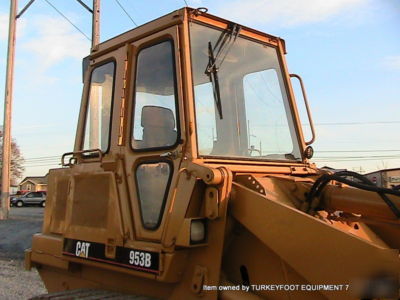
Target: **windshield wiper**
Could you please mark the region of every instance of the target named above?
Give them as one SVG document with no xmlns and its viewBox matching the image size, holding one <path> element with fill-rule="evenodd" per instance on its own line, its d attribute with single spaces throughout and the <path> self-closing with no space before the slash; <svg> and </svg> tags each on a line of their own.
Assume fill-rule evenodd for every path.
<svg viewBox="0 0 400 300">
<path fill-rule="evenodd" d="M 239 34 L 241 27 L 237 24 L 233 24 L 229 24 L 227 29 L 222 32 L 216 43 L 214 47 L 212 47 L 211 40 L 208 44 L 209 61 L 206 69 L 205 74 L 209 76 L 211 82 L 213 87 L 213 94 L 216 105 L 220 119 L 223 119 L 222 107 L 221 100 L 219 82 L 218 76 L 218 72 L 220 68 L 236 39 Z M 217 60 L 224 54 L 218 66 L 217 65 Z M 214 55 L 215 51 L 217 53 Z"/>
<path fill-rule="evenodd" d="M 212 84 L 213 90 L 213 94 L 216 105 L 220 119 L 223 119 L 221 100 L 220 93 L 219 81 L 217 72 L 218 72 L 215 62 L 214 52 L 212 48 L 211 42 L 208 43 L 209 59 L 209 64 L 207 68 L 206 73 L 209 77 Z"/>
</svg>

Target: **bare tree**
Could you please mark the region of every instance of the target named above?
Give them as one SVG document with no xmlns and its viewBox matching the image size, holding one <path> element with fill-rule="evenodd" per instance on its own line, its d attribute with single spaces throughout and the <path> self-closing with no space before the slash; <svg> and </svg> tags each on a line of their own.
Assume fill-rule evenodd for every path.
<svg viewBox="0 0 400 300">
<path fill-rule="evenodd" d="M 19 147 L 14 139 L 12 140 L 11 149 L 11 163 L 10 170 L 11 182 L 14 182 L 21 178 L 25 169 L 24 164 L 24 159 L 19 148 Z M 1 130 L 0 132 L 0 168 L 1 170 L 3 160 L 2 157 L 2 140 L 3 134 Z M 0 177 L 1 179 L 1 175 L 0 173 Z"/>
</svg>

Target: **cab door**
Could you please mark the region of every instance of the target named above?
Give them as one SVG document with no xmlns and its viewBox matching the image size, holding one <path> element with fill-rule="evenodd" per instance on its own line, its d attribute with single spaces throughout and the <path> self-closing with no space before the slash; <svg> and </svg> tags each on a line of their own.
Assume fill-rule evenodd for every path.
<svg viewBox="0 0 400 300">
<path fill-rule="evenodd" d="M 152 246 L 160 248 L 159 242 L 163 231 L 168 208 L 173 198 L 173 191 L 177 181 L 177 176 L 182 158 L 182 148 L 184 135 L 182 97 L 180 73 L 180 63 L 178 50 L 178 27 L 174 26 L 135 42 L 131 45 L 133 53 L 128 111 L 128 126 L 125 153 L 125 161 L 135 235 L 135 240 L 151 242 L 157 242 Z"/>
<path fill-rule="evenodd" d="M 118 135 L 119 99 L 121 98 L 122 80 L 125 70 L 124 60 L 126 56 L 125 48 L 121 47 L 95 58 L 90 58 L 90 65 L 86 75 L 75 147 L 75 151 L 64 155 L 72 154 L 74 161 L 64 173 L 59 173 L 56 184 L 52 184 L 55 190 L 53 197 L 56 201 L 54 210 L 65 212 L 65 218 L 58 217 L 59 222 L 52 221 L 53 232 L 62 233 L 64 238 L 63 254 L 75 258 L 108 262 L 116 258 L 116 248 L 123 243 L 122 221 L 118 190 L 117 177 L 115 170 L 107 166 L 115 164 L 118 151 L 117 140 Z M 50 200 L 48 205 L 52 205 Z"/>
</svg>

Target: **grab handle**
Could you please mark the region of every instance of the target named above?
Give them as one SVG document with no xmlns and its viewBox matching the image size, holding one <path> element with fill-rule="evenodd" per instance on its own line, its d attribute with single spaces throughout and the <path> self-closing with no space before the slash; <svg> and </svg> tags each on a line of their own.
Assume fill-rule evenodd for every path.
<svg viewBox="0 0 400 300">
<path fill-rule="evenodd" d="M 290 76 L 298 79 L 301 87 L 302 92 L 305 105 L 310 125 L 312 136 L 311 140 L 310 140 L 304 143 L 307 145 L 311 145 L 315 140 L 315 132 L 314 125 L 312 119 L 310 110 L 308 102 L 306 93 L 302 79 L 299 75 L 295 74 L 289 74 Z"/>
</svg>

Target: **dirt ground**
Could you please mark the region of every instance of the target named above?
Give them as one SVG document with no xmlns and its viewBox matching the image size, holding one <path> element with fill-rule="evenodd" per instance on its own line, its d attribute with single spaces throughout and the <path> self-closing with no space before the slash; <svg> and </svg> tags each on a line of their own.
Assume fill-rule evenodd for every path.
<svg viewBox="0 0 400 300">
<path fill-rule="evenodd" d="M 36 270 L 29 271 L 25 271 L 23 266 L 24 252 L 25 248 L 30 248 L 33 234 L 41 231 L 44 208 L 32 207 L 15 208 L 13 207 L 10 212 L 10 216 L 8 220 L 0 221 L 0 299 L 27 299 L 33 296 L 46 293 L 46 290 Z"/>
</svg>

